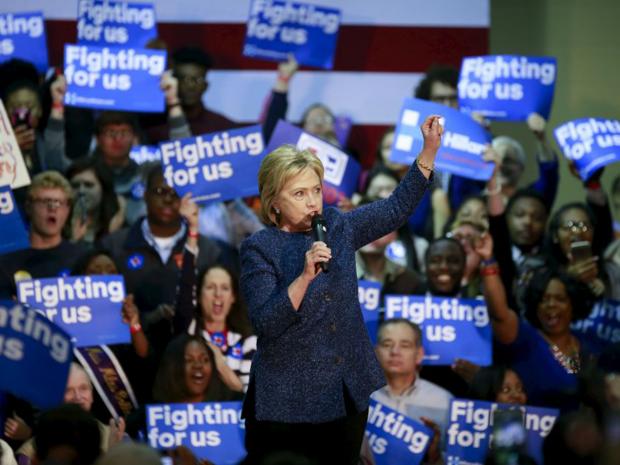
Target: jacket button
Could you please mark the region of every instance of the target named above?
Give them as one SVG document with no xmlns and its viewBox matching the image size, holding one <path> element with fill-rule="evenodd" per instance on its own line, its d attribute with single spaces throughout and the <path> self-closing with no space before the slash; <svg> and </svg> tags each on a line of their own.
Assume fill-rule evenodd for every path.
<svg viewBox="0 0 620 465">
<path fill-rule="evenodd" d="M 344 360 L 343 361 L 343 357 L 339 356 L 336 356 L 334 362 L 335 360 L 335 364 L 337 365 L 341 364 Z"/>
<path fill-rule="evenodd" d="M 329 331 L 332 333 L 335 333 L 337 328 L 335 323 L 331 323 L 329 327 Z"/>
<path fill-rule="evenodd" d="M 330 302 L 332 300 L 330 295 L 331 294 L 327 293 L 325 295 L 325 301 Z"/>
</svg>

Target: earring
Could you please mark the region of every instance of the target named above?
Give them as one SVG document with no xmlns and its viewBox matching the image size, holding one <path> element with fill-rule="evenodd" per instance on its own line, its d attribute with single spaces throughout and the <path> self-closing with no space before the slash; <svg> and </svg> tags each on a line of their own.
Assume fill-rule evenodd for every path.
<svg viewBox="0 0 620 465">
<path fill-rule="evenodd" d="M 277 215 L 281 214 L 280 213 L 280 210 L 279 209 L 274 207 L 275 213 Z"/>
</svg>

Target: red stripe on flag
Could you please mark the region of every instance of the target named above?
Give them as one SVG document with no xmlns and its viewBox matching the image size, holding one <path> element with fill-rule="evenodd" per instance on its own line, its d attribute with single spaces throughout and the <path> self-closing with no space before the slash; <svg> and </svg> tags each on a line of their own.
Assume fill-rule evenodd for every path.
<svg viewBox="0 0 620 465">
<path fill-rule="evenodd" d="M 344 26 L 340 28 L 334 70 L 341 71 L 412 72 L 424 72 L 432 64 L 439 63 L 459 66 L 463 56 L 488 54 L 489 28 L 361 26 Z M 158 23 L 159 35 L 172 51 L 183 45 L 198 44 L 213 55 L 216 69 L 236 69 L 271 70 L 275 69 L 274 63 L 241 56 L 245 35 L 245 24 Z M 76 42 L 76 22 L 67 20 L 46 20 L 50 62 L 59 65 L 62 61 L 64 44 Z"/>
</svg>

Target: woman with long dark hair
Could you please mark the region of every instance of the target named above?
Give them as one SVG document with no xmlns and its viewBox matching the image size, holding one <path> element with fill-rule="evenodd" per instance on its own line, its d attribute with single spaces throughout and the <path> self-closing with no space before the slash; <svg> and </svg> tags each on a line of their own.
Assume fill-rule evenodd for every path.
<svg viewBox="0 0 620 465">
<path fill-rule="evenodd" d="M 83 241 L 92 243 L 103 236 L 121 228 L 124 221 L 124 201 L 115 192 L 111 172 L 93 158 L 82 158 L 74 163 L 67 170 L 66 177 L 70 182 L 75 194 L 75 199 L 70 224 L 71 231 L 70 236 L 73 241 Z"/>
</svg>

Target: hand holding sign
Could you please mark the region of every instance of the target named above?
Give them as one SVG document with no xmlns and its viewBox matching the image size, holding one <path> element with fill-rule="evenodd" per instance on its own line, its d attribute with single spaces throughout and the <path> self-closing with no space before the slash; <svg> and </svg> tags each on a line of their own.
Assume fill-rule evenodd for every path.
<svg viewBox="0 0 620 465">
<path fill-rule="evenodd" d="M 160 87 L 164 93 L 166 105 L 169 107 L 179 105 L 178 88 L 178 80 L 173 74 L 171 70 L 166 70 L 161 77 L 160 83 Z"/>
<path fill-rule="evenodd" d="M 189 229 L 190 237 L 192 233 L 197 233 L 198 229 L 199 219 L 198 221 L 199 209 L 197 205 L 193 200 L 191 192 L 189 192 L 183 196 L 181 200 L 180 211 L 181 216 L 186 220 Z"/>
</svg>

